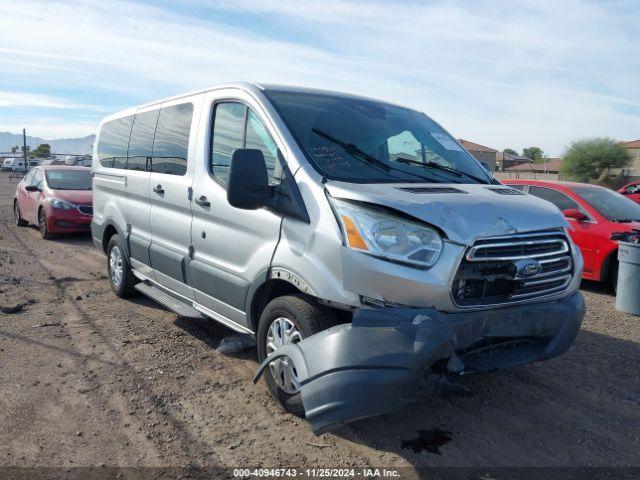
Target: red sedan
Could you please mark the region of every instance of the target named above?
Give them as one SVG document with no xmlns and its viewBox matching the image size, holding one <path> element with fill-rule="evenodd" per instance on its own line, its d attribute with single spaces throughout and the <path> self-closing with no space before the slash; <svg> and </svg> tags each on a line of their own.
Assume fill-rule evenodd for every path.
<svg viewBox="0 0 640 480">
<path fill-rule="evenodd" d="M 31 169 L 17 186 L 14 202 L 15 221 L 18 226 L 26 226 L 30 224 L 38 225 L 43 238 L 48 239 L 55 233 L 73 233 L 90 231 L 93 210 L 92 205 L 92 177 L 91 170 L 83 167 L 55 166 L 41 166 Z"/>
<path fill-rule="evenodd" d="M 617 191 L 636 203 L 640 203 L 640 181 L 637 181 L 626 185 Z"/>
<path fill-rule="evenodd" d="M 553 203 L 562 211 L 570 224 L 570 234 L 582 253 L 584 260 L 584 269 L 583 278 L 597 281 L 610 282 L 615 290 L 617 279 L 617 258 L 618 242 L 612 239 L 612 235 L 640 230 L 640 206 L 619 193 L 600 186 L 578 183 L 528 180 L 509 180 L 504 183 Z"/>
</svg>

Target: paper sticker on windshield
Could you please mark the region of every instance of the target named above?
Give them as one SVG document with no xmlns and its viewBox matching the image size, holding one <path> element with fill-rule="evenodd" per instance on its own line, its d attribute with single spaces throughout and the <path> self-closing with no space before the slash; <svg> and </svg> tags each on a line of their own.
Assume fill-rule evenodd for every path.
<svg viewBox="0 0 640 480">
<path fill-rule="evenodd" d="M 446 134 L 437 132 L 431 132 L 432 137 L 436 139 L 445 149 L 455 151 L 463 151 L 461 147 L 450 137 Z"/>
</svg>

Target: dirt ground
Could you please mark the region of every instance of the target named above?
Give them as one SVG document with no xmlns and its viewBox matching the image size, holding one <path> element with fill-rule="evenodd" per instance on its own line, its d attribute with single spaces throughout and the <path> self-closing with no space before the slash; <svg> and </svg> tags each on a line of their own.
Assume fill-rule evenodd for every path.
<svg viewBox="0 0 640 480">
<path fill-rule="evenodd" d="M 395 467 L 409 473 L 420 467 L 640 466 L 640 318 L 614 311 L 614 297 L 597 283 L 582 286 L 589 310 L 577 341 L 566 355 L 548 362 L 502 372 L 465 377 L 471 396 L 441 398 L 412 405 L 399 412 L 361 421 L 316 438 L 304 421 L 283 412 L 271 398 L 262 382 L 253 386 L 251 379 L 257 367 L 255 349 L 232 355 L 218 354 L 216 346 L 233 332 L 213 322 L 180 318 L 142 297 L 124 301 L 113 295 L 106 278 L 106 259 L 87 236 L 42 240 L 36 228 L 19 228 L 13 223 L 12 204 L 16 181 L 0 173 L 0 307 L 24 305 L 18 313 L 0 313 L 0 466 L 103 466 L 158 467 L 212 466 L 237 467 Z M 441 444 L 441 448 L 420 449 L 419 437 Z"/>
</svg>

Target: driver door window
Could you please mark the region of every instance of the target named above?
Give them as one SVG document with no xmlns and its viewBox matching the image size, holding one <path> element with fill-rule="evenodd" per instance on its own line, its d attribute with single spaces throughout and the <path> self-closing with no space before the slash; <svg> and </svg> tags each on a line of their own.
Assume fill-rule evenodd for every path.
<svg viewBox="0 0 640 480">
<path fill-rule="evenodd" d="M 272 185 L 279 183 L 279 171 L 277 157 L 277 147 L 272 137 L 264 124 L 253 111 L 243 104 L 236 102 L 224 102 L 216 105 L 214 111 L 214 120 L 212 140 L 212 149 L 210 162 L 213 175 L 225 188 L 228 184 L 231 159 L 236 149 L 243 148 L 257 149 L 262 151 L 267 169 L 269 182 Z"/>
</svg>

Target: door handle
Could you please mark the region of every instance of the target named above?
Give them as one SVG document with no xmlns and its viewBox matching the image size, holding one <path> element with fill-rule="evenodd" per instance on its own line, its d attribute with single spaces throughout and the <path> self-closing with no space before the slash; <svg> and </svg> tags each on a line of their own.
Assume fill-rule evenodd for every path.
<svg viewBox="0 0 640 480">
<path fill-rule="evenodd" d="M 200 196 L 200 197 L 195 199 L 195 203 L 204 208 L 210 207 L 210 205 L 211 205 L 206 196 Z"/>
<path fill-rule="evenodd" d="M 157 185 L 157 186 L 153 188 L 153 190 L 156 194 L 163 195 L 165 192 L 161 185 Z"/>
</svg>

